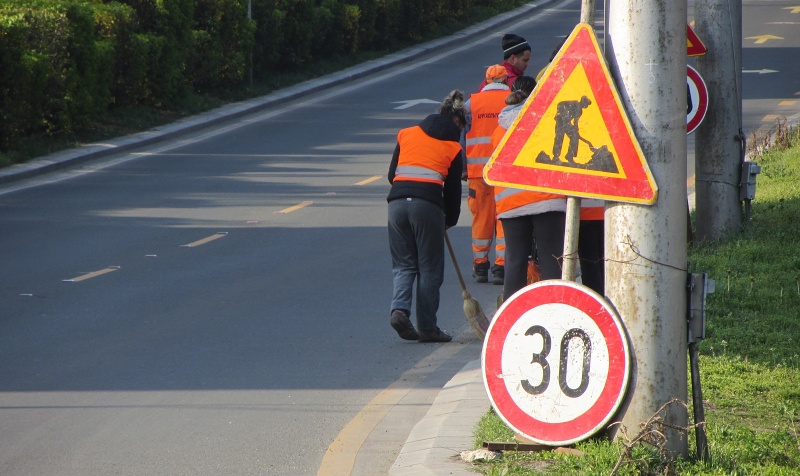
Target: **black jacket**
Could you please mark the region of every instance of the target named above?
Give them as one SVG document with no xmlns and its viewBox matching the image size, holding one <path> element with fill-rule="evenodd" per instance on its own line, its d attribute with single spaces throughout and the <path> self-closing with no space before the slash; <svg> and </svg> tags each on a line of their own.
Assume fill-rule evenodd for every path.
<svg viewBox="0 0 800 476">
<path fill-rule="evenodd" d="M 461 151 L 452 159 L 443 187 L 437 184 L 420 182 L 406 181 L 394 182 L 395 173 L 398 163 L 400 148 L 399 142 L 394 151 L 388 174 L 389 182 L 393 184 L 386 201 L 404 198 L 417 198 L 429 201 L 442 207 L 445 212 L 445 223 L 448 227 L 456 225 L 459 219 L 462 199 L 461 179 L 462 161 L 462 155 Z M 419 127 L 429 136 L 438 140 L 459 142 L 460 136 L 460 130 L 448 115 L 432 114 L 419 123 Z"/>
</svg>

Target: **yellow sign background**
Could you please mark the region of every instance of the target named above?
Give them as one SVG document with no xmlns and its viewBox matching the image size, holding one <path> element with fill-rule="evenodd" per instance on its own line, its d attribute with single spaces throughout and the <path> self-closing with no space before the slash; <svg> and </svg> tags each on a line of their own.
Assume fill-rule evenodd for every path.
<svg viewBox="0 0 800 476">
<path fill-rule="evenodd" d="M 552 156 L 553 145 L 555 141 L 555 129 L 557 108 L 558 104 L 564 101 L 579 101 L 583 95 L 588 97 L 591 103 L 583 112 L 578 122 L 580 135 L 596 148 L 606 145 L 613 156 L 619 173 L 614 173 L 592 170 L 590 164 L 580 170 L 587 175 L 609 176 L 619 178 L 625 178 L 624 172 L 602 116 L 585 71 L 579 63 L 563 85 L 513 162 L 514 166 L 521 166 L 542 169 L 563 170 L 572 168 L 567 165 L 559 166 L 557 162 L 552 164 L 544 164 L 535 161 L 541 152 L 545 152 L 548 156 Z M 579 140 L 578 151 L 574 162 L 581 165 L 587 164 L 592 158 L 593 152 L 587 143 Z M 567 149 L 569 139 L 564 138 L 563 150 Z"/>
</svg>

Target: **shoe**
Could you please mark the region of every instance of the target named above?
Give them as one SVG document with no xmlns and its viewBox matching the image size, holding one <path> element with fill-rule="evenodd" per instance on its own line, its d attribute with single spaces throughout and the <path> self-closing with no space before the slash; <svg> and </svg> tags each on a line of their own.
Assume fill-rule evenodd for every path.
<svg viewBox="0 0 800 476">
<path fill-rule="evenodd" d="M 419 342 L 424 343 L 441 342 L 439 343 L 450 342 L 453 338 L 437 327 L 434 331 L 430 332 L 426 332 L 420 331 L 419 336 Z"/>
<path fill-rule="evenodd" d="M 498 285 L 504 285 L 504 266 L 495 265 L 492 269 L 492 280 L 493 284 Z"/>
<path fill-rule="evenodd" d="M 406 313 L 400 310 L 393 310 L 391 314 L 390 323 L 392 327 L 403 340 L 418 340 L 419 336 L 417 332 Z"/>
<path fill-rule="evenodd" d="M 473 271 L 472 275 L 476 282 L 481 283 L 487 283 L 488 281 L 489 263 L 480 263 L 473 266 Z"/>
</svg>

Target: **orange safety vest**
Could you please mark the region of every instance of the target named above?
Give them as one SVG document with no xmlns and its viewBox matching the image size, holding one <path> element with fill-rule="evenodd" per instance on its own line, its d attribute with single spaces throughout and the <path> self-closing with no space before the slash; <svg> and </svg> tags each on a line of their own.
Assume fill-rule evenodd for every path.
<svg viewBox="0 0 800 476">
<path fill-rule="evenodd" d="M 393 181 L 409 181 L 433 183 L 443 186 L 452 162 L 461 150 L 461 145 L 455 141 L 447 141 L 434 138 L 425 133 L 418 125 L 401 130 L 398 134 L 398 142 L 400 146 L 400 153 Z"/>
<path fill-rule="evenodd" d="M 494 150 L 491 140 L 492 134 L 498 124 L 498 117 L 500 112 L 505 106 L 505 100 L 509 93 L 507 89 L 501 90 L 489 90 L 474 94 L 470 96 L 471 127 L 466 136 L 466 154 L 468 178 L 483 178 L 483 168 L 488 162 Z"/>
<path fill-rule="evenodd" d="M 562 195 L 538 192 L 515 188 L 508 188 L 495 186 L 495 191 L 496 213 L 499 215 L 506 212 L 525 205 L 537 202 L 554 199 L 565 199 Z M 504 136 L 506 131 L 503 127 L 497 126 L 491 137 L 491 142 L 495 148 Z"/>
<path fill-rule="evenodd" d="M 606 201 L 598 199 L 581 199 L 580 220 L 604 220 L 605 202 Z"/>
</svg>

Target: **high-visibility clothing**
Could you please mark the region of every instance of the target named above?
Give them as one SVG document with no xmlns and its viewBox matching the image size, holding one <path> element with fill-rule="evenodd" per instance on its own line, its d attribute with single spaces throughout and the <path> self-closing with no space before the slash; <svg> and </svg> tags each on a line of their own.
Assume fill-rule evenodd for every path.
<svg viewBox="0 0 800 476">
<path fill-rule="evenodd" d="M 496 90 L 492 89 L 471 95 L 470 100 L 471 123 L 470 129 L 466 134 L 466 142 L 467 172 L 468 178 L 483 178 L 483 167 L 488 163 L 494 149 L 491 143 L 491 135 L 497 126 L 499 113 L 505 106 L 505 100 L 509 93 L 508 89 Z"/>
<path fill-rule="evenodd" d="M 508 89 L 486 89 L 470 96 L 470 127 L 465 136 L 466 167 L 470 191 L 468 197 L 468 205 L 473 215 L 472 226 L 473 265 L 488 263 L 492 242 L 495 242 L 495 265 L 504 267 L 505 257 L 505 241 L 501 222 L 497 221 L 493 187 L 485 183 L 483 176 L 483 168 L 488 162 L 494 149 L 491 143 L 491 134 L 497 126 L 499 113 L 505 106 L 505 100 L 509 92 Z"/>
<path fill-rule="evenodd" d="M 563 200 L 564 196 L 550 193 L 538 192 L 515 188 L 510 188 L 494 186 L 495 194 L 496 213 L 498 216 L 519 207 L 533 203 L 556 199 Z M 495 148 L 505 135 L 506 129 L 501 126 L 497 126 L 491 137 L 491 142 Z"/>
<path fill-rule="evenodd" d="M 494 187 L 486 184 L 482 177 L 469 179 L 469 186 L 468 205 L 473 215 L 472 226 L 472 247 L 474 264 L 488 263 L 493 240 L 495 244 L 495 265 L 504 266 L 505 260 L 505 239 L 501 222 L 497 219 L 494 198 Z"/>
<path fill-rule="evenodd" d="M 400 153 L 397 167 L 395 172 L 394 181 L 410 181 L 432 183 L 443 185 L 453 159 L 461 149 L 461 145 L 457 142 L 436 139 L 428 135 L 418 126 L 402 129 L 398 134 L 398 142 L 400 146 Z"/>
<path fill-rule="evenodd" d="M 605 201 L 598 199 L 588 199 L 585 198 L 581 199 L 580 220 L 604 220 L 605 205 Z"/>
</svg>

